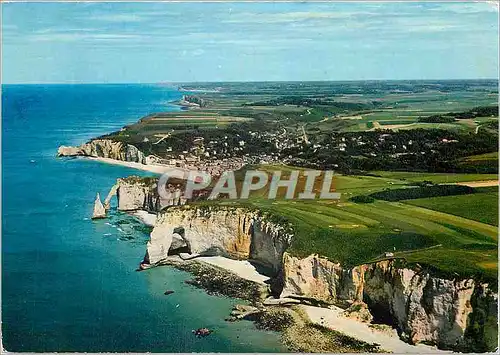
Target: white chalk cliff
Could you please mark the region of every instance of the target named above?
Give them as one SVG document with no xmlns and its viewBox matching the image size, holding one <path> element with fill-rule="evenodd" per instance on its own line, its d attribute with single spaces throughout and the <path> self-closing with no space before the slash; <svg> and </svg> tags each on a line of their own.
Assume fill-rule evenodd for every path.
<svg viewBox="0 0 500 355">
<path fill-rule="evenodd" d="M 492 337 L 498 331 L 496 326 L 498 296 L 488 288 L 488 284 L 483 284 L 471 279 L 457 279 L 451 280 L 433 276 L 427 272 L 415 270 L 399 266 L 397 260 L 387 260 L 359 266 L 349 269 L 343 269 L 340 264 L 331 262 L 316 255 L 312 255 L 304 259 L 296 258 L 285 253 L 283 260 L 283 270 L 284 286 L 280 297 L 306 297 L 333 303 L 348 301 L 352 302 L 361 301 L 366 302 L 373 311 L 386 319 L 390 319 L 400 332 L 402 338 L 412 343 L 425 342 L 435 344 L 443 348 L 461 349 L 477 339 L 470 339 L 473 332 L 482 333 L 486 337 Z M 485 329 L 486 322 L 491 329 Z M 496 339 L 490 343 L 496 343 Z"/>
<path fill-rule="evenodd" d="M 237 259 L 249 259 L 268 268 L 274 273 L 278 273 L 281 268 L 283 254 L 290 244 L 291 237 L 282 226 L 275 224 L 263 215 L 240 208 L 221 208 L 217 207 L 195 208 L 185 207 L 169 207 L 166 212 L 159 214 L 157 222 L 151 234 L 150 240 L 147 245 L 147 251 L 145 260 L 151 264 L 157 264 L 167 257 L 170 250 L 175 248 L 172 244 L 173 237 L 182 238 L 187 246 L 189 253 L 197 255 L 220 255 Z"/>
<path fill-rule="evenodd" d="M 163 196 L 159 195 L 157 186 L 158 178 L 147 177 L 130 176 L 126 178 L 119 178 L 114 186 L 110 190 L 103 205 L 109 210 L 110 202 L 113 196 L 117 196 L 118 204 L 117 208 L 121 211 L 130 211 L 143 210 L 152 213 L 156 213 L 166 207 L 183 205 L 187 202 L 179 190 L 172 193 L 167 193 Z"/>
<path fill-rule="evenodd" d="M 471 279 L 444 279 L 423 271 L 416 271 L 398 264 L 399 260 L 388 260 L 347 269 L 338 264 L 314 255 L 300 259 L 285 252 L 292 241 L 293 235 L 289 227 L 272 221 L 271 217 L 248 209 L 217 206 L 211 207 L 182 206 L 168 208 L 160 213 L 147 245 L 147 250 L 144 262 L 152 265 L 159 264 L 175 249 L 182 245 L 193 255 L 219 255 L 239 259 L 247 259 L 268 267 L 280 287 L 278 292 L 280 297 L 295 297 L 342 304 L 365 302 L 376 318 L 382 317 L 398 329 L 401 338 L 411 343 L 431 343 L 447 349 L 475 349 L 492 350 L 492 344 L 496 344 L 496 318 L 498 297 L 487 285 Z"/>
<path fill-rule="evenodd" d="M 408 268 L 400 259 L 388 260 L 348 268 L 317 255 L 300 258 L 286 252 L 293 240 L 293 228 L 272 216 L 255 210 L 225 206 L 207 206 L 181 205 L 180 199 L 164 201 L 158 195 L 156 187 L 157 179 L 151 178 L 130 177 L 118 180 L 105 201 L 105 206 L 109 209 L 109 201 L 115 193 L 118 198 L 118 209 L 125 211 L 144 210 L 158 215 L 148 242 L 143 264 L 151 266 L 160 265 L 171 254 L 189 255 L 193 257 L 200 255 L 219 255 L 235 259 L 246 259 L 265 267 L 273 278 L 271 289 L 276 297 L 315 300 L 338 305 L 361 304 L 366 303 L 374 318 L 393 325 L 404 340 L 413 343 L 423 342 L 434 344 L 446 349 L 484 351 L 493 350 L 497 343 L 497 316 L 498 296 L 489 285 L 477 280 L 460 278 L 450 279 L 422 270 Z"/>
<path fill-rule="evenodd" d="M 142 152 L 136 147 L 132 145 L 106 139 L 96 139 L 77 147 L 65 146 L 59 146 L 57 154 L 58 157 L 67 156 L 80 156 L 95 157 L 108 158 L 116 160 L 135 162 L 145 164 L 146 162 L 146 158 Z"/>
</svg>

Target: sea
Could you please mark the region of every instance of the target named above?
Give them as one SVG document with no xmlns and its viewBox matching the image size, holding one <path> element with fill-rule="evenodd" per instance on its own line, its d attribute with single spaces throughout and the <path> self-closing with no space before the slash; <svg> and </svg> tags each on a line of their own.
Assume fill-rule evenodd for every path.
<svg viewBox="0 0 500 355">
<path fill-rule="evenodd" d="M 117 178 L 133 175 L 152 175 L 146 172 L 83 159 L 55 158 L 59 145 L 79 145 L 94 137 L 117 130 L 150 113 L 181 110 L 171 102 L 183 95 L 174 87 L 166 85 L 2 85 L 2 274 L 1 317 L 2 345 L 7 351 L 22 352 L 286 352 L 277 333 L 259 330 L 250 321 L 224 322 L 233 305 L 244 301 L 225 297 L 213 296 L 184 282 L 193 276 L 168 266 L 135 272 L 144 255 L 149 230 L 133 216 L 115 211 L 109 219 L 90 220 L 96 193 L 105 196 Z M 214 332 L 205 338 L 196 338 L 191 330 L 208 327 Z M 174 290 L 173 294 L 165 296 L 165 290 Z"/>
</svg>

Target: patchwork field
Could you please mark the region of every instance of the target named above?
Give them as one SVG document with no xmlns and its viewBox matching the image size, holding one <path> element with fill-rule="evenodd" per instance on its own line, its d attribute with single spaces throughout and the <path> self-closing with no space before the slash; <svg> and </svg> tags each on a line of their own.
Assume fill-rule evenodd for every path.
<svg viewBox="0 0 500 355">
<path fill-rule="evenodd" d="M 262 190 L 243 203 L 226 200 L 217 204 L 228 205 L 242 205 L 260 209 L 292 223 L 296 232 L 290 252 L 301 257 L 317 252 L 331 260 L 350 266 L 383 258 L 385 252 L 390 252 L 412 264 L 418 264 L 450 277 L 475 275 L 495 282 L 497 273 L 498 211 L 498 193 L 495 188 L 481 188 L 471 194 L 456 196 L 437 197 L 397 202 L 390 202 L 377 200 L 372 203 L 353 203 L 349 198 L 360 194 L 388 189 L 409 187 L 412 182 L 428 180 L 450 183 L 490 179 L 496 176 L 475 174 L 459 174 L 447 177 L 442 174 L 389 173 L 376 172 L 386 177 L 362 176 L 336 176 L 337 191 L 343 194 L 341 200 L 284 200 L 282 195 L 276 200 L 266 200 L 267 189 Z M 269 173 L 277 167 L 266 167 Z"/>
<path fill-rule="evenodd" d="M 486 188 L 478 188 L 479 193 L 454 196 L 445 196 L 429 198 L 409 200 L 401 201 L 409 204 L 466 218 L 488 224 L 498 226 L 498 209 L 493 207 L 498 203 L 498 187 L 488 187 Z"/>
<path fill-rule="evenodd" d="M 498 156 L 498 152 L 494 152 L 490 153 L 482 154 L 467 157 L 461 160 L 459 166 L 463 168 L 473 168 L 477 171 L 487 171 L 494 167 L 498 167 L 499 163 Z"/>
<path fill-rule="evenodd" d="M 244 205 L 270 212 L 274 217 L 291 222 L 297 232 L 290 251 L 301 256 L 318 253 L 346 265 L 354 265 L 379 259 L 388 251 L 411 262 L 450 275 L 470 276 L 475 275 L 495 281 L 497 272 L 498 191 L 476 188 L 478 182 L 498 180 L 498 153 L 492 153 L 497 150 L 498 132 L 498 84 L 497 80 L 461 81 L 340 82 L 294 82 L 186 84 L 179 89 L 186 94 L 180 103 L 189 106 L 189 111 L 155 114 L 105 137 L 135 145 L 143 152 L 167 158 L 174 153 L 193 152 L 216 162 L 233 157 L 257 157 L 251 163 L 271 163 L 259 168 L 265 171 L 290 170 L 290 167 L 269 165 L 284 162 L 288 164 L 361 175 L 337 175 L 334 182 L 336 190 L 342 194 L 340 200 L 284 200 L 282 188 L 276 200 L 267 200 L 268 188 L 253 192 L 249 200 L 223 200 L 198 202 L 209 204 Z M 203 137 L 204 151 L 194 141 L 194 137 Z M 304 178 L 300 178 L 298 184 L 302 188 L 306 183 Z M 241 189 L 242 171 L 236 186 Z M 314 190 L 319 192 L 321 185 L 315 184 Z M 470 186 L 452 186 L 466 182 Z M 448 172 L 439 174 L 419 171 Z M 453 174 L 449 172 L 461 172 L 469 174 Z"/>
<path fill-rule="evenodd" d="M 253 119 L 264 124 L 287 121 L 290 128 L 298 123 L 317 133 L 322 133 L 334 131 L 347 132 L 381 129 L 401 130 L 422 128 L 427 129 L 446 129 L 457 132 L 474 132 L 487 122 L 498 122 L 498 117 L 476 117 L 472 119 L 461 119 L 451 123 L 426 123 L 418 122 L 420 118 L 435 115 L 440 115 L 452 112 L 464 112 L 477 107 L 498 105 L 497 83 L 489 81 L 472 81 L 465 83 L 451 82 L 406 82 L 402 81 L 379 84 L 351 82 L 347 83 L 310 82 L 306 85 L 299 83 L 223 83 L 187 84 L 180 90 L 185 92 L 188 99 L 182 103 L 189 106 L 189 111 L 155 114 L 142 120 L 142 124 L 132 130 L 132 136 L 144 129 L 157 131 L 174 129 L 176 133 L 226 125 L 244 120 Z M 188 102 L 192 96 L 193 103 Z"/>
<path fill-rule="evenodd" d="M 446 183 L 466 182 L 477 181 L 498 180 L 498 174 L 462 174 L 440 173 L 429 173 L 411 172 L 377 171 L 372 171 L 371 173 L 383 178 L 411 182 L 419 182 L 428 181 L 441 184 Z"/>
</svg>

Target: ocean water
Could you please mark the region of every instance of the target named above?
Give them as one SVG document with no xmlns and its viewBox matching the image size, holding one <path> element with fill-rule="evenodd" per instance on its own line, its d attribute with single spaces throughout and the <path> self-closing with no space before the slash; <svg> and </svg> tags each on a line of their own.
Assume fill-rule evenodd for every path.
<svg viewBox="0 0 500 355">
<path fill-rule="evenodd" d="M 133 217 L 115 212 L 109 220 L 90 221 L 96 191 L 105 195 L 118 177 L 148 173 L 81 159 L 57 159 L 55 155 L 58 145 L 80 144 L 95 136 L 116 130 L 152 112 L 179 109 L 168 102 L 182 96 L 176 89 L 167 86 L 127 85 L 40 85 L 2 86 L 2 346 L 9 351 L 138 352 L 276 352 L 285 350 L 276 333 L 260 331 L 250 322 L 224 322 L 233 304 L 242 302 L 229 298 L 211 296 L 202 291 L 184 283 L 190 274 L 168 267 L 161 267 L 142 272 L 135 271 L 144 254 L 148 235 L 146 229 Z M 214 328 L 214 334 L 198 340 L 190 331 L 200 327 Z M 175 290 L 174 294 L 167 296 L 163 294 L 166 289 Z"/>
</svg>

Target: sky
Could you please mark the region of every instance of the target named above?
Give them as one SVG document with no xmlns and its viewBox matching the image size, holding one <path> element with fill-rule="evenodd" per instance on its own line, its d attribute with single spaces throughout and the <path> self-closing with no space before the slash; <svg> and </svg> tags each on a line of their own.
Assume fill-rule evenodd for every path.
<svg viewBox="0 0 500 355">
<path fill-rule="evenodd" d="M 234 3 L 157 3 L 124 2 L 120 3 L 24 3 L 2 3 L 2 83 L 149 83 L 164 82 L 330 80 L 469 79 L 498 77 L 498 5 L 491 3 L 428 3 L 345 3 L 274 3 L 270 2 Z"/>
</svg>

